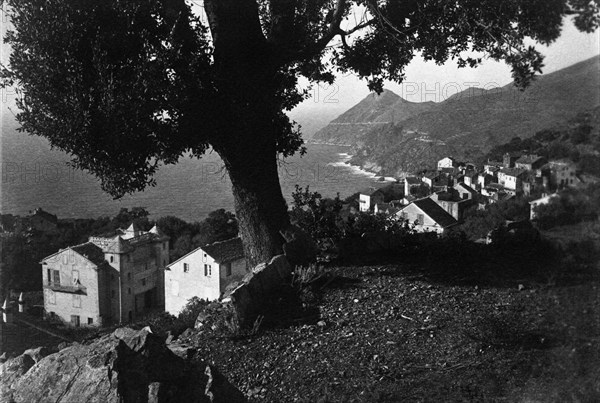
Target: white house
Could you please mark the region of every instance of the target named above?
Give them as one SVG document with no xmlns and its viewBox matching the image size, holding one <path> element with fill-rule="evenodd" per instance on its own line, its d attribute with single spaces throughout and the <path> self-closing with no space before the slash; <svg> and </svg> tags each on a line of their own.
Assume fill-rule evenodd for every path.
<svg viewBox="0 0 600 403">
<path fill-rule="evenodd" d="M 244 255 L 242 243 L 240 238 L 232 238 L 232 239 L 215 243 L 198 248 L 168 265 L 165 271 L 165 310 L 174 315 L 178 315 L 192 297 L 197 297 L 201 299 L 212 300 L 218 299 L 230 283 L 241 280 L 248 272 L 248 267 Z"/>
<path fill-rule="evenodd" d="M 502 168 L 498 173 L 498 183 L 507 189 L 515 191 L 522 189 L 522 178 L 527 175 L 527 171 L 522 169 L 516 168 Z"/>
<path fill-rule="evenodd" d="M 434 232 L 441 234 L 457 224 L 457 220 L 430 198 L 424 198 L 416 200 L 395 213 L 395 217 L 399 220 L 406 221 L 418 232 Z"/>
<path fill-rule="evenodd" d="M 376 204 L 384 202 L 384 194 L 380 189 L 370 188 L 371 189 L 361 191 L 359 195 L 359 212 L 365 212 L 370 211 Z"/>
<path fill-rule="evenodd" d="M 538 206 L 543 205 L 549 204 L 552 199 L 559 197 L 558 193 L 554 193 L 529 202 L 530 208 L 530 220 L 532 220 L 536 218 L 536 212 L 535 210 Z"/>
<path fill-rule="evenodd" d="M 454 158 L 450 157 L 446 157 L 440 160 L 439 160 L 437 164 L 438 170 L 440 170 L 443 168 L 451 168 L 456 167 L 458 166 L 457 162 Z"/>
</svg>

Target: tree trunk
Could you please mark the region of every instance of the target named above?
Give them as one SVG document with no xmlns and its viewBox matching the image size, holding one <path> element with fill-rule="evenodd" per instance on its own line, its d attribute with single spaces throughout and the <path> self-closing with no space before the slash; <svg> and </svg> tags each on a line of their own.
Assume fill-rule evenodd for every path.
<svg viewBox="0 0 600 403">
<path fill-rule="evenodd" d="M 283 238 L 278 232 L 289 224 L 289 217 L 279 181 L 275 148 L 259 147 L 251 147 L 232 147 L 218 151 L 225 162 L 231 180 L 236 214 L 238 221 L 240 234 L 243 242 L 246 256 L 251 266 L 267 261 L 272 257 L 282 253 Z M 239 136 L 249 136 L 249 133 L 243 133 Z"/>
<path fill-rule="evenodd" d="M 204 0 L 214 45 L 215 76 L 214 82 L 219 94 L 216 109 L 221 112 L 215 118 L 217 130 L 211 134 L 210 143 L 222 158 L 231 178 L 236 212 L 240 232 L 249 264 L 253 265 L 270 260 L 275 255 L 282 253 L 283 237 L 278 232 L 289 224 L 289 218 L 278 178 L 276 145 L 277 129 L 274 123 L 282 107 L 276 95 L 278 88 L 276 77 L 279 67 L 276 62 L 277 56 L 262 33 L 256 0 Z"/>
</svg>

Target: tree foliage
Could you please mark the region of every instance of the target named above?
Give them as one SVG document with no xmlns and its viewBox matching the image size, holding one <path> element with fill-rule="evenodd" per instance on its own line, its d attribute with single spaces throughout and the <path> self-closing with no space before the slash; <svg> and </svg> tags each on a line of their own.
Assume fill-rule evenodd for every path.
<svg viewBox="0 0 600 403">
<path fill-rule="evenodd" d="M 321 194 L 317 192 L 311 192 L 309 186 L 304 189 L 296 184 L 295 190 L 292 194 L 292 207 L 290 211 L 290 217 L 293 222 L 308 233 L 323 247 L 337 243 L 342 235 L 344 230 L 344 223 L 341 213 L 343 204 L 338 195 L 333 199 L 323 198 Z"/>
</svg>

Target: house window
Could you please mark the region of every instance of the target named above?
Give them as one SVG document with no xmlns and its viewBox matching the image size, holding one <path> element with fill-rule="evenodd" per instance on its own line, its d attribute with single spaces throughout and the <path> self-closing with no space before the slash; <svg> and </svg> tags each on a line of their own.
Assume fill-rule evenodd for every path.
<svg viewBox="0 0 600 403">
<path fill-rule="evenodd" d="M 81 296 L 77 294 L 73 294 L 72 297 L 72 303 L 74 308 L 81 308 Z"/>
<path fill-rule="evenodd" d="M 224 264 L 225 270 L 225 274 L 227 277 L 232 275 L 231 263 L 226 263 L 228 264 Z"/>
<path fill-rule="evenodd" d="M 88 325 L 92 325 L 94 322 L 93 323 L 93 318 L 89 318 L 89 316 L 87 322 Z"/>
<path fill-rule="evenodd" d="M 60 272 L 59 270 L 47 269 L 48 283 L 50 285 L 54 285 L 59 286 L 60 284 Z"/>
<path fill-rule="evenodd" d="M 183 270 L 185 273 L 189 272 L 189 264 L 187 263 L 183 263 Z"/>
<path fill-rule="evenodd" d="M 208 265 L 206 264 L 204 264 L 204 275 L 207 276 L 208 276 Z"/>
<path fill-rule="evenodd" d="M 142 282 L 142 286 L 145 286 L 146 284 L 146 279 L 144 278 L 140 281 Z"/>
<path fill-rule="evenodd" d="M 127 276 L 128 280 L 131 280 L 131 273 L 128 273 Z"/>
<path fill-rule="evenodd" d="M 80 316 L 78 315 L 71 315 L 71 324 L 76 327 L 79 327 L 80 325 Z"/>
<path fill-rule="evenodd" d="M 73 285 L 75 285 L 79 284 L 79 271 L 77 270 L 72 270 L 72 281 Z"/>
<path fill-rule="evenodd" d="M 417 224 L 422 225 L 424 224 L 424 215 L 422 214 L 417 214 Z"/>
</svg>

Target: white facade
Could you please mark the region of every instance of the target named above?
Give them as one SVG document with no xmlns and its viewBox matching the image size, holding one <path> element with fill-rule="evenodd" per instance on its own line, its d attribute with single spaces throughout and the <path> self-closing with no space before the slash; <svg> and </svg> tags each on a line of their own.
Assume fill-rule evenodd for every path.
<svg viewBox="0 0 600 403">
<path fill-rule="evenodd" d="M 439 170 L 443 168 L 452 168 L 456 166 L 456 162 L 453 158 L 449 157 L 446 157 L 438 161 L 437 165 L 438 169 Z"/>
<path fill-rule="evenodd" d="M 395 214 L 396 218 L 403 221 L 408 221 L 409 225 L 417 232 L 434 232 L 440 234 L 442 234 L 444 230 L 440 225 L 422 210 L 412 203 L 403 208 Z"/>
<path fill-rule="evenodd" d="M 186 305 L 191 298 L 196 297 L 210 301 L 218 299 L 230 283 L 241 280 L 248 272 L 246 261 L 243 257 L 228 261 L 218 261 L 201 248 L 198 248 L 169 265 L 165 271 L 165 310 L 173 315 L 178 315 Z"/>
<path fill-rule="evenodd" d="M 110 310 L 106 288 L 101 286 L 106 283 L 104 268 L 98 266 L 82 255 L 68 248 L 44 260 L 42 269 L 44 296 L 44 308 L 48 316 L 59 318 L 62 322 L 76 326 L 98 326 L 104 324 L 110 317 Z"/>
</svg>

